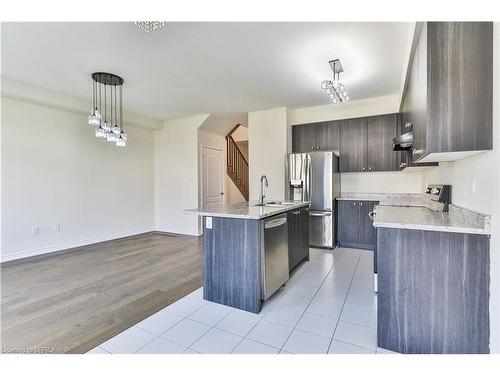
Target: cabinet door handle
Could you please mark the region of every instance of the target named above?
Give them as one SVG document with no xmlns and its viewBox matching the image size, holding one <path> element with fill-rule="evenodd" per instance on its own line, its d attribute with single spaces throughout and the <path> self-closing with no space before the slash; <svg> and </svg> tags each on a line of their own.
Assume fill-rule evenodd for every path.
<svg viewBox="0 0 500 375">
<path fill-rule="evenodd" d="M 360 202 L 360 206 L 363 206 L 363 204 L 364 203 Z"/>
<path fill-rule="evenodd" d="M 355 203 L 354 201 L 353 206 L 356 206 L 356 202 Z"/>
<path fill-rule="evenodd" d="M 400 168 L 402 169 L 406 167 L 407 163 L 402 162 L 401 164 L 400 162 Z"/>
<path fill-rule="evenodd" d="M 295 215 L 299 215 L 300 214 L 300 210 L 298 211 L 294 211 L 293 214 Z"/>
<path fill-rule="evenodd" d="M 369 167 L 370 172 L 372 169 L 372 167 Z"/>
<path fill-rule="evenodd" d="M 362 170 L 365 171 L 365 167 L 363 167 Z"/>
</svg>

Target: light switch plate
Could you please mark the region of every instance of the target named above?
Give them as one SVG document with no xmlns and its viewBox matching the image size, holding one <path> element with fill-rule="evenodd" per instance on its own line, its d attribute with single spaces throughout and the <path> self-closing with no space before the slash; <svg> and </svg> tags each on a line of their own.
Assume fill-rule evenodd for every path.
<svg viewBox="0 0 500 375">
<path fill-rule="evenodd" d="M 32 226 L 32 235 L 34 236 L 38 236 L 39 234 L 39 228 L 38 226 L 34 226 L 33 228 Z"/>
<path fill-rule="evenodd" d="M 206 228 L 208 229 L 212 229 L 212 217 L 206 217 Z"/>
</svg>

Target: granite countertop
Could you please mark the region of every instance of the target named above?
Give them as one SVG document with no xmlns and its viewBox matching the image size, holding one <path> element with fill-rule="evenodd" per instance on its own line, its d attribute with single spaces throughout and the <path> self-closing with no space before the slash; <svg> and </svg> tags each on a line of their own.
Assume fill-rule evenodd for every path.
<svg viewBox="0 0 500 375">
<path fill-rule="evenodd" d="M 350 201 L 355 200 L 378 201 L 380 206 L 425 207 L 437 211 L 441 211 L 443 207 L 441 203 L 431 200 L 430 194 L 420 193 L 361 193 L 343 192 L 340 197 L 336 198 L 338 200 L 345 200 Z"/>
<path fill-rule="evenodd" d="M 244 202 L 224 205 L 222 204 L 195 209 L 186 210 L 183 212 L 194 214 L 201 216 L 222 217 L 244 219 L 254 219 L 258 220 L 275 215 L 299 208 L 309 206 L 310 202 L 294 201 L 289 204 L 278 207 L 262 206 L 254 206 L 259 202 L 255 201 L 248 202 Z"/>
<path fill-rule="evenodd" d="M 387 206 L 377 205 L 375 209 L 374 223 L 374 227 L 394 228 L 435 231 L 478 234 L 489 235 L 491 231 L 489 216 L 481 214 L 455 206 L 450 205 L 450 212 L 440 212 L 434 211 L 426 207 L 407 207 Z"/>
</svg>

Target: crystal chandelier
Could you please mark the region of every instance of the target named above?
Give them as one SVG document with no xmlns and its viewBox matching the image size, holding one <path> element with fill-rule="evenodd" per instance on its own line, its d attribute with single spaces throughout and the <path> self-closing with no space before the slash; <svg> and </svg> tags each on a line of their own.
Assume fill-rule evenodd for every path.
<svg viewBox="0 0 500 375">
<path fill-rule="evenodd" d="M 143 31 L 147 33 L 163 28 L 165 26 L 165 22 L 159 21 L 135 21 L 136 26 L 137 26 Z"/>
<path fill-rule="evenodd" d="M 324 91 L 326 95 L 328 95 L 334 104 L 341 102 L 348 102 L 350 99 L 347 93 L 344 85 L 340 79 L 340 73 L 343 72 L 343 68 L 341 64 L 339 59 L 335 59 L 328 62 L 333 72 L 333 81 L 327 80 L 322 81 L 321 87 Z"/>
<path fill-rule="evenodd" d="M 92 109 L 91 113 L 88 117 L 88 123 L 95 128 L 95 134 L 96 138 L 101 138 L 110 143 L 114 143 L 118 147 L 125 147 L 127 142 L 127 136 L 123 129 L 122 87 L 124 80 L 120 77 L 110 73 L 97 72 L 92 74 Z"/>
</svg>

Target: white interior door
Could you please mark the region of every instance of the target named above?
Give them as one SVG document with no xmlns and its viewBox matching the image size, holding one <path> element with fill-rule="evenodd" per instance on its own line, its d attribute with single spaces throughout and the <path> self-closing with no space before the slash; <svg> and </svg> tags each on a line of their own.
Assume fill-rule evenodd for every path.
<svg viewBox="0 0 500 375">
<path fill-rule="evenodd" d="M 223 203 L 224 201 L 224 184 L 223 161 L 223 151 L 206 147 L 202 147 L 202 197 L 203 201 L 202 204 L 206 206 Z"/>
</svg>

